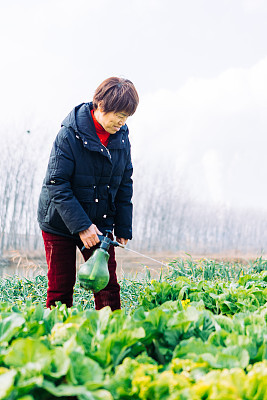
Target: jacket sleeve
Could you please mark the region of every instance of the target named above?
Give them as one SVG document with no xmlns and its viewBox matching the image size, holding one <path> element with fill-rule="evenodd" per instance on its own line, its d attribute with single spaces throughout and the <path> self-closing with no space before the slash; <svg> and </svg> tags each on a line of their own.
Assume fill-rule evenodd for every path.
<svg viewBox="0 0 267 400">
<path fill-rule="evenodd" d="M 115 198 L 116 213 L 115 218 L 115 223 L 114 232 L 117 237 L 128 239 L 132 239 L 132 222 L 133 206 L 132 202 L 133 188 L 133 184 L 132 177 L 133 169 L 131 159 L 131 153 L 129 150 L 129 155 L 122 179 Z"/>
<path fill-rule="evenodd" d="M 92 224 L 92 222 L 73 193 L 71 185 L 71 179 L 75 166 L 75 162 L 68 136 L 69 134 L 67 129 L 63 127 L 59 133 L 55 141 L 51 152 L 45 181 L 48 191 L 50 199 L 58 213 L 69 230 L 73 234 L 77 233 L 86 229 Z"/>
</svg>

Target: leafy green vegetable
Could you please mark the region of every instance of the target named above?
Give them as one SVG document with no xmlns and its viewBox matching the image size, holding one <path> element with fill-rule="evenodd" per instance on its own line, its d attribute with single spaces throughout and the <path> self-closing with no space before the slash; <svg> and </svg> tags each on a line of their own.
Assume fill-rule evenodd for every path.
<svg viewBox="0 0 267 400">
<path fill-rule="evenodd" d="M 13 369 L 8 370 L 8 369 L 3 368 L 1 369 L 0 370 L 0 399 L 3 399 L 7 398 L 10 393 L 11 393 L 16 375 L 17 375 L 17 371 Z"/>
<path fill-rule="evenodd" d="M 73 398 L 79 400 L 122 399 L 165 400 L 236 399 L 266 399 L 267 371 L 267 271 L 263 270 L 267 265 L 261 261 L 254 265 L 262 272 L 255 274 L 252 268 L 248 276 L 242 276 L 239 265 L 237 269 L 238 280 L 231 281 L 234 271 L 234 265 L 226 274 L 223 263 L 203 261 L 197 269 L 191 260 L 183 265 L 183 274 L 187 274 L 190 267 L 193 278 L 178 276 L 164 280 L 130 285 L 129 281 L 124 281 L 124 287 L 130 294 L 131 302 L 126 310 L 111 311 L 108 306 L 97 312 L 82 301 L 70 309 L 59 303 L 51 309 L 44 308 L 42 299 L 30 300 L 27 296 L 33 285 L 30 280 L 14 280 L 16 301 L 0 303 L 0 399 L 11 400 L 45 400 Z M 226 279 L 205 281 L 205 276 L 212 277 L 220 275 Z M 40 292 L 46 283 L 45 279 L 36 280 Z M 8 281 L 3 288 L 4 295 L 10 287 Z M 137 300 L 140 289 L 140 305 Z"/>
<path fill-rule="evenodd" d="M 21 328 L 25 322 L 25 320 L 20 314 L 14 313 L 13 314 L 8 316 L 4 319 L 0 321 L 0 343 L 7 342 L 9 342 L 21 329 Z"/>
</svg>

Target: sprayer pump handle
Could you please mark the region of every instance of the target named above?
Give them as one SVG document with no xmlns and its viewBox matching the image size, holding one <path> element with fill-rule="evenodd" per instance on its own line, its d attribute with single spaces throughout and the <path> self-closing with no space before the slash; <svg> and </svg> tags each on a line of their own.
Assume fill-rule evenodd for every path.
<svg viewBox="0 0 267 400">
<path fill-rule="evenodd" d="M 112 234 L 112 231 L 108 230 L 106 232 L 106 236 L 102 235 L 98 235 L 100 242 L 103 242 L 105 238 L 107 238 L 109 243 L 109 245 L 113 245 L 115 247 L 125 247 L 116 241 L 111 241 L 111 239 L 107 237 L 109 233 Z M 81 249 L 82 253 L 86 248 L 84 245 Z"/>
</svg>

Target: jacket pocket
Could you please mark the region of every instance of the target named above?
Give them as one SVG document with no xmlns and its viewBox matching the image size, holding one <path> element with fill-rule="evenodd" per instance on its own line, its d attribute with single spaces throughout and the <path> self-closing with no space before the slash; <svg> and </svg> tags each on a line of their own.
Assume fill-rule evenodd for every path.
<svg viewBox="0 0 267 400">
<path fill-rule="evenodd" d="M 45 220 L 44 222 L 48 223 L 48 224 L 57 229 L 61 230 L 65 230 L 66 228 L 66 226 L 63 221 L 55 207 L 53 203 L 51 202 L 50 202 L 46 215 Z"/>
<path fill-rule="evenodd" d="M 46 217 L 49 206 L 51 202 L 50 201 L 47 189 L 45 185 L 43 185 L 40 196 L 39 195 L 38 206 L 38 219 L 43 222 Z"/>
</svg>

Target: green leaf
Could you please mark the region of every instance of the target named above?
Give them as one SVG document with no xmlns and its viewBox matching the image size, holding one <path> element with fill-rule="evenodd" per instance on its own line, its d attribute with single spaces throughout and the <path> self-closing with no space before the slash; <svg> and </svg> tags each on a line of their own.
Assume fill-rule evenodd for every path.
<svg viewBox="0 0 267 400">
<path fill-rule="evenodd" d="M 35 308 L 34 312 L 33 317 L 35 321 L 39 321 L 43 320 L 44 312 L 44 305 L 43 307 L 42 303 L 38 303 L 36 307 Z"/>
<path fill-rule="evenodd" d="M 105 329 L 103 330 L 102 330 L 105 335 L 106 336 L 113 333 L 118 333 L 126 327 L 128 322 L 132 323 L 130 317 L 126 315 L 125 310 L 115 310 L 112 315 L 109 316 L 108 324 L 107 324 Z"/>
<path fill-rule="evenodd" d="M 185 358 L 194 359 L 196 362 L 198 359 L 197 355 L 201 355 L 207 353 L 208 353 L 212 355 L 216 355 L 218 351 L 218 348 L 209 343 L 203 343 L 203 341 L 199 338 L 195 338 L 193 337 L 189 339 L 181 341 L 176 347 L 174 350 L 173 354 L 173 358 Z"/>
<path fill-rule="evenodd" d="M 106 390 L 95 390 L 97 391 L 93 391 L 88 394 L 84 394 L 78 395 L 78 399 L 81 400 L 89 400 L 93 399 L 94 400 L 114 400 L 111 394 L 111 393 Z"/>
<path fill-rule="evenodd" d="M 43 376 L 40 372 L 30 366 L 29 363 L 26 368 L 20 368 L 19 372 L 19 376 L 15 386 L 17 394 L 20 396 L 27 394 L 33 390 L 33 389 L 38 388 L 42 385 L 43 381 Z"/>
<path fill-rule="evenodd" d="M 66 375 L 69 369 L 70 365 L 70 360 L 63 349 L 61 347 L 57 347 L 50 351 L 51 359 L 51 361 L 44 370 L 44 374 L 50 377 L 57 378 L 59 378 Z"/>
<path fill-rule="evenodd" d="M 51 354 L 46 346 L 38 340 L 29 338 L 24 339 L 20 338 L 13 342 L 4 358 L 4 361 L 6 365 L 14 367 L 25 367 L 27 363 L 31 363 L 31 368 L 40 371 L 48 365 L 51 361 Z"/>
<path fill-rule="evenodd" d="M 229 335 L 230 334 L 223 329 L 221 329 L 217 331 L 212 333 L 211 334 L 208 339 L 208 343 L 209 343 L 215 346 L 220 347 L 225 347 L 225 342 Z"/>
<path fill-rule="evenodd" d="M 161 337 L 166 330 L 169 316 L 173 314 L 172 310 L 165 311 L 158 307 L 143 314 L 143 307 L 140 314 L 134 312 L 134 317 L 133 322 L 135 322 L 135 326 L 143 328 L 145 332 L 144 337 L 141 342 L 148 346 L 154 339 Z"/>
<path fill-rule="evenodd" d="M 165 302 L 161 305 L 160 304 L 159 309 L 163 310 L 165 312 L 171 311 L 173 312 L 182 311 L 184 310 L 182 304 L 181 300 L 177 300 L 177 301 L 170 300 Z"/>
<path fill-rule="evenodd" d="M 102 369 L 97 362 L 77 352 L 72 352 L 70 355 L 70 368 L 68 376 L 68 381 L 75 385 L 82 385 L 90 383 L 94 383 L 98 389 L 100 383 L 103 382 L 104 374 Z"/>
<path fill-rule="evenodd" d="M 91 391 L 86 388 L 86 386 L 78 385 L 76 386 L 68 384 L 61 384 L 57 386 L 50 381 L 44 380 L 42 387 L 44 389 L 49 393 L 56 397 L 63 398 L 67 398 L 77 396 L 79 400 L 113 400 L 111 394 L 106 390 L 101 390 Z"/>
<path fill-rule="evenodd" d="M 230 346 L 224 349 L 223 348 L 222 354 L 229 357 L 233 360 L 231 364 L 231 361 L 226 368 L 234 368 L 239 367 L 243 369 L 245 369 L 249 364 L 249 355 L 247 350 L 242 348 L 238 346 Z M 224 368 L 226 367 L 221 367 Z"/>
<path fill-rule="evenodd" d="M 218 325 L 224 330 L 227 332 L 232 332 L 234 329 L 234 325 L 233 320 L 228 317 L 221 315 L 217 315 L 219 316 L 215 316 L 215 320 Z"/>
<path fill-rule="evenodd" d="M 7 370 L 7 372 L 1 373 L 1 370 L 0 373 L 0 399 L 6 399 L 8 396 L 12 391 L 14 383 L 15 378 L 18 372 L 12 369 L 13 370 Z"/>
<path fill-rule="evenodd" d="M 219 305 L 222 313 L 228 315 L 234 314 L 238 312 L 240 309 L 241 308 L 237 306 L 237 304 L 226 300 L 225 301 L 219 302 Z"/>
<path fill-rule="evenodd" d="M 20 315 L 22 314 L 14 313 L 0 321 L 0 342 L 9 342 L 12 338 L 14 336 L 18 333 L 25 322 L 25 319 Z"/>
<path fill-rule="evenodd" d="M 105 368 L 109 366 L 113 367 L 121 363 L 124 358 L 129 355 L 134 356 L 143 352 L 144 350 L 144 345 L 139 341 L 145 337 L 145 333 L 144 329 L 140 327 L 141 328 L 135 328 L 131 330 L 123 330 L 118 334 L 114 333 L 110 335 L 99 341 L 95 340 L 90 352 L 88 354 L 90 357 L 99 363 L 101 367 Z"/>
<path fill-rule="evenodd" d="M 237 368 L 243 368 L 243 369 L 247 367 L 249 363 L 249 356 L 247 350 L 241 349 L 236 346 L 231 347 L 218 352 L 216 356 L 211 354 L 207 353 L 202 354 L 198 359 L 195 359 L 195 361 L 205 361 L 213 368 L 217 369 L 221 369 L 228 368 L 226 369 Z"/>
<path fill-rule="evenodd" d="M 66 305 L 63 305 L 59 306 L 55 307 L 51 307 L 53 308 L 51 310 L 47 308 L 44 312 L 44 321 L 46 328 L 47 332 L 51 332 L 52 329 L 54 325 L 60 322 L 63 322 L 68 318 L 69 312 L 66 307 Z"/>
<path fill-rule="evenodd" d="M 53 383 L 47 380 L 44 380 L 42 386 L 43 390 L 44 389 L 51 394 L 57 397 L 72 396 L 76 396 L 81 395 L 83 394 L 88 396 L 88 400 L 94 400 L 94 399 L 90 392 L 89 393 L 85 386 L 77 386 L 66 384 L 61 384 L 57 386 Z"/>
<path fill-rule="evenodd" d="M 115 374 L 106 382 L 105 386 L 111 393 L 115 399 L 124 399 L 122 400 L 131 399 L 140 399 L 138 386 L 133 387 L 133 380 L 137 374 L 140 379 L 142 385 L 146 385 L 147 383 L 148 376 L 157 376 L 159 366 L 150 363 L 150 357 L 148 360 L 142 359 L 142 356 L 140 354 L 140 358 L 132 359 L 127 357 L 123 360 L 122 364 L 117 366 L 115 369 Z"/>
<path fill-rule="evenodd" d="M 79 328 L 79 325 L 75 323 L 64 323 L 60 322 L 55 324 L 52 329 L 51 332 L 50 340 L 52 345 L 62 345 L 69 340 L 72 336 L 76 336 L 77 332 Z"/>
<path fill-rule="evenodd" d="M 188 307 L 187 309 L 179 312 L 173 313 L 173 315 L 167 319 L 167 327 L 170 329 L 178 330 L 182 333 L 184 334 L 188 331 L 191 326 L 193 326 L 196 321 L 198 321 L 199 317 L 199 312 L 193 307 Z"/>
<path fill-rule="evenodd" d="M 215 331 L 215 325 L 210 313 L 206 312 L 202 312 L 199 316 L 199 318 L 196 322 L 194 330 L 194 336 L 199 337 L 201 338 L 203 342 L 207 341 L 211 333 Z"/>
</svg>

